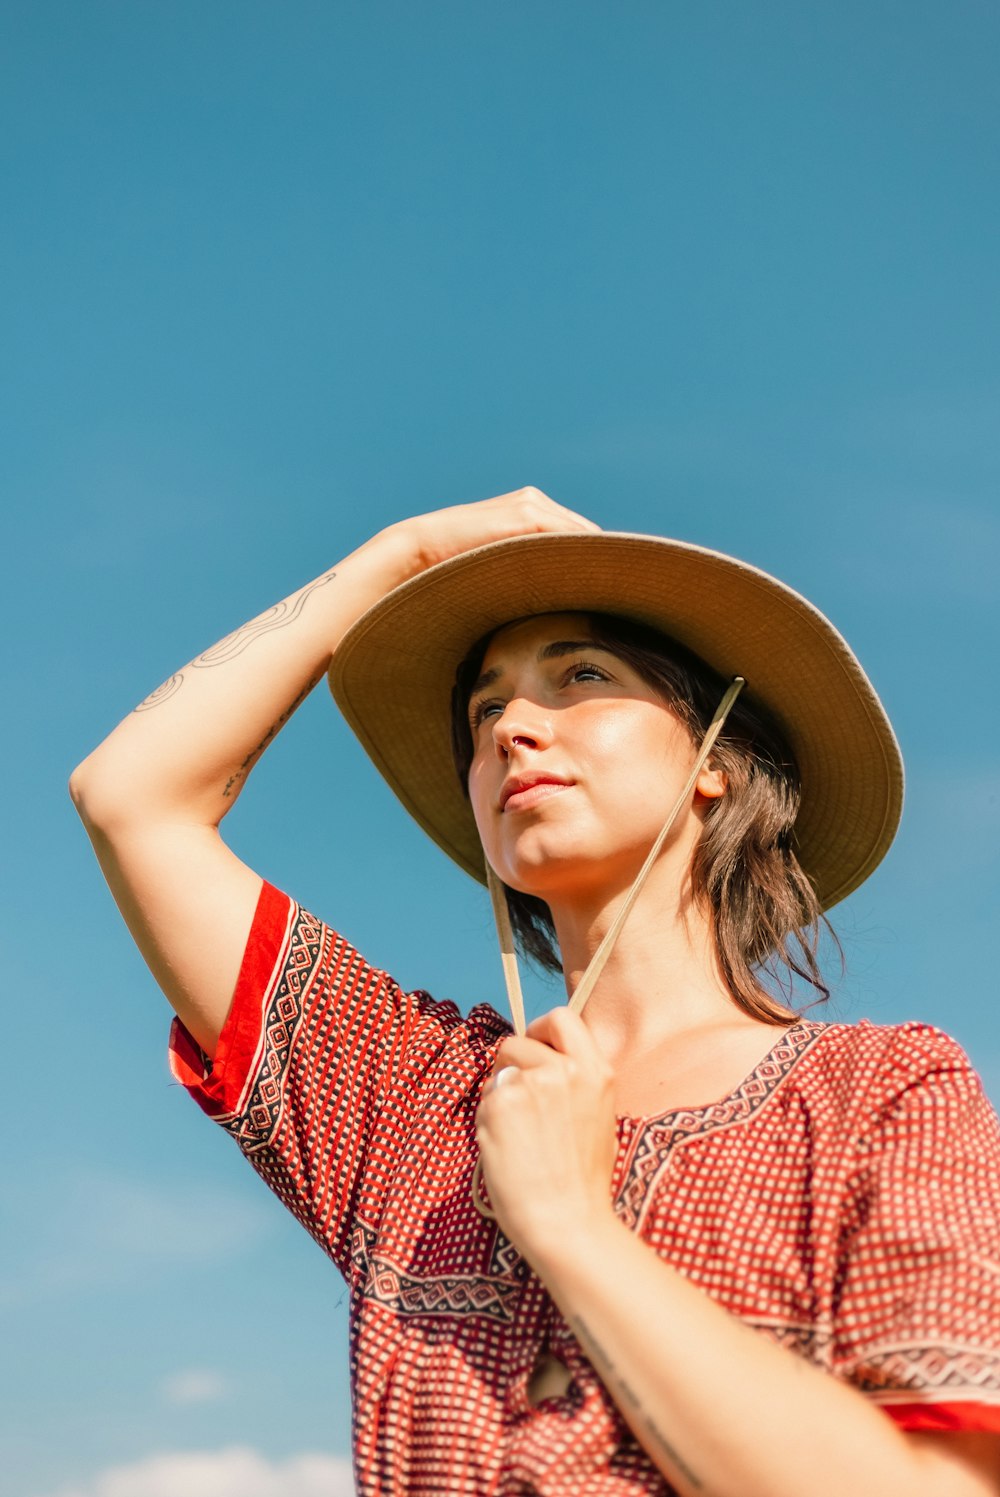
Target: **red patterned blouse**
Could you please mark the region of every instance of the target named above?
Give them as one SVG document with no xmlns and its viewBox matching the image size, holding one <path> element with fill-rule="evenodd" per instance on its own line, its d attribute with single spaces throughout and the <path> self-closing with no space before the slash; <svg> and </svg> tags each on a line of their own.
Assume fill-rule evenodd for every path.
<svg viewBox="0 0 1000 1497">
<path fill-rule="evenodd" d="M 172 1033 L 172 1068 L 207 1113 L 232 1134 L 255 1169 L 336 1263 L 350 1286 L 355 1471 L 363 1497 L 515 1496 L 614 1497 L 672 1490 L 636 1441 L 542 1285 L 494 1224 L 478 1215 L 470 1199 L 476 1103 L 508 1023 L 486 1004 L 463 1017 L 453 1004 L 402 990 L 328 927 L 265 884 L 229 1016 L 212 1067 L 178 1022 Z M 739 1089 L 713 1106 L 621 1120 L 613 1189 L 616 1212 L 666 1261 L 756 1330 L 861 1390 L 906 1429 L 1000 1429 L 1000 1130 L 968 1060 L 954 1041 L 928 1025 L 829 1024 L 803 1020 L 789 1028 Z M 573 1377 L 565 1393 L 531 1403 L 527 1381 L 544 1347 L 561 1359 Z"/>
</svg>

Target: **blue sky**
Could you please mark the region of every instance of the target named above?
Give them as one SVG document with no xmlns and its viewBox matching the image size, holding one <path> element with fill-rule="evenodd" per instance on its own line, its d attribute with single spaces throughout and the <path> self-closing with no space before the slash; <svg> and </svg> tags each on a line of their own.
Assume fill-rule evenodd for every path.
<svg viewBox="0 0 1000 1497">
<path fill-rule="evenodd" d="M 166 1075 L 166 1007 L 125 936 L 64 791 L 71 766 L 175 666 L 326 567 L 379 527 L 408 514 L 533 483 L 607 527 L 667 533 L 729 551 L 777 573 L 827 611 L 861 655 L 898 728 L 910 774 L 904 829 L 882 868 L 835 916 L 849 963 L 831 1013 L 888 1022 L 924 1017 L 958 1035 L 1000 1100 L 992 954 L 1000 809 L 997 693 L 1000 436 L 997 10 L 982 3 L 564 3 L 104 3 L 9 0 L 0 16 L 5 577 L 12 640 L 5 664 L 8 887 L 2 904 L 10 1119 L 0 1284 L 4 1466 L 12 1497 L 148 1497 L 167 1490 L 224 1497 L 336 1497 L 349 1440 L 344 1293 L 336 1273 Z M 465 1006 L 501 993 L 486 898 L 411 827 L 319 691 L 270 752 L 226 828 L 242 857 L 348 933 L 379 966 Z M 535 1007 L 559 997 L 536 983 Z"/>
</svg>

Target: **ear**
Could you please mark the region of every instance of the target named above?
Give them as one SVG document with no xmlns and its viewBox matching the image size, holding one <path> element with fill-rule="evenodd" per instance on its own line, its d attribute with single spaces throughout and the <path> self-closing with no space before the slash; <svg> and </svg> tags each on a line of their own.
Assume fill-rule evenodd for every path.
<svg viewBox="0 0 1000 1497">
<path fill-rule="evenodd" d="M 695 785 L 696 793 L 709 800 L 716 800 L 725 795 L 728 787 L 728 777 L 723 770 L 706 765 L 702 768 Z"/>
</svg>

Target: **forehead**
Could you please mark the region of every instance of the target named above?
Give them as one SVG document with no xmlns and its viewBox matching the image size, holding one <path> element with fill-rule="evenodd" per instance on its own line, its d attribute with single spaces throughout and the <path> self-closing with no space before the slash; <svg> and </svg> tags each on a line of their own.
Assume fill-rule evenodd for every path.
<svg viewBox="0 0 1000 1497">
<path fill-rule="evenodd" d="M 483 660 L 483 669 L 490 669 L 509 659 L 524 653 L 532 653 L 546 644 L 556 640 L 593 640 L 593 630 L 586 614 L 571 612 L 541 614 L 513 621 L 499 628 L 490 639 Z"/>
</svg>

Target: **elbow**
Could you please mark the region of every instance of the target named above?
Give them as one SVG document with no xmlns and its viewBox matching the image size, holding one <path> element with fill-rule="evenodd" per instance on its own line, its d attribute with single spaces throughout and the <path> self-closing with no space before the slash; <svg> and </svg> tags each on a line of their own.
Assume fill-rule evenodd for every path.
<svg viewBox="0 0 1000 1497">
<path fill-rule="evenodd" d="M 71 773 L 68 784 L 69 795 L 79 815 L 85 824 L 91 825 L 95 822 L 91 812 L 93 797 L 92 775 L 89 770 L 89 759 L 84 759 Z"/>
<path fill-rule="evenodd" d="M 121 819 L 124 809 L 120 788 L 117 793 L 113 784 L 94 762 L 93 753 L 82 761 L 71 773 L 68 784 L 69 795 L 82 821 L 89 831 L 106 830 Z"/>
<path fill-rule="evenodd" d="M 68 783 L 69 795 L 88 833 L 109 841 L 118 841 L 154 824 L 185 822 L 217 826 L 218 818 L 211 820 L 193 796 L 168 798 L 157 792 L 149 766 L 116 749 L 108 751 L 101 744 L 71 772 Z"/>
<path fill-rule="evenodd" d="M 69 795 L 74 805 L 82 816 L 87 790 L 89 755 L 75 767 L 69 776 L 68 787 Z"/>
</svg>

